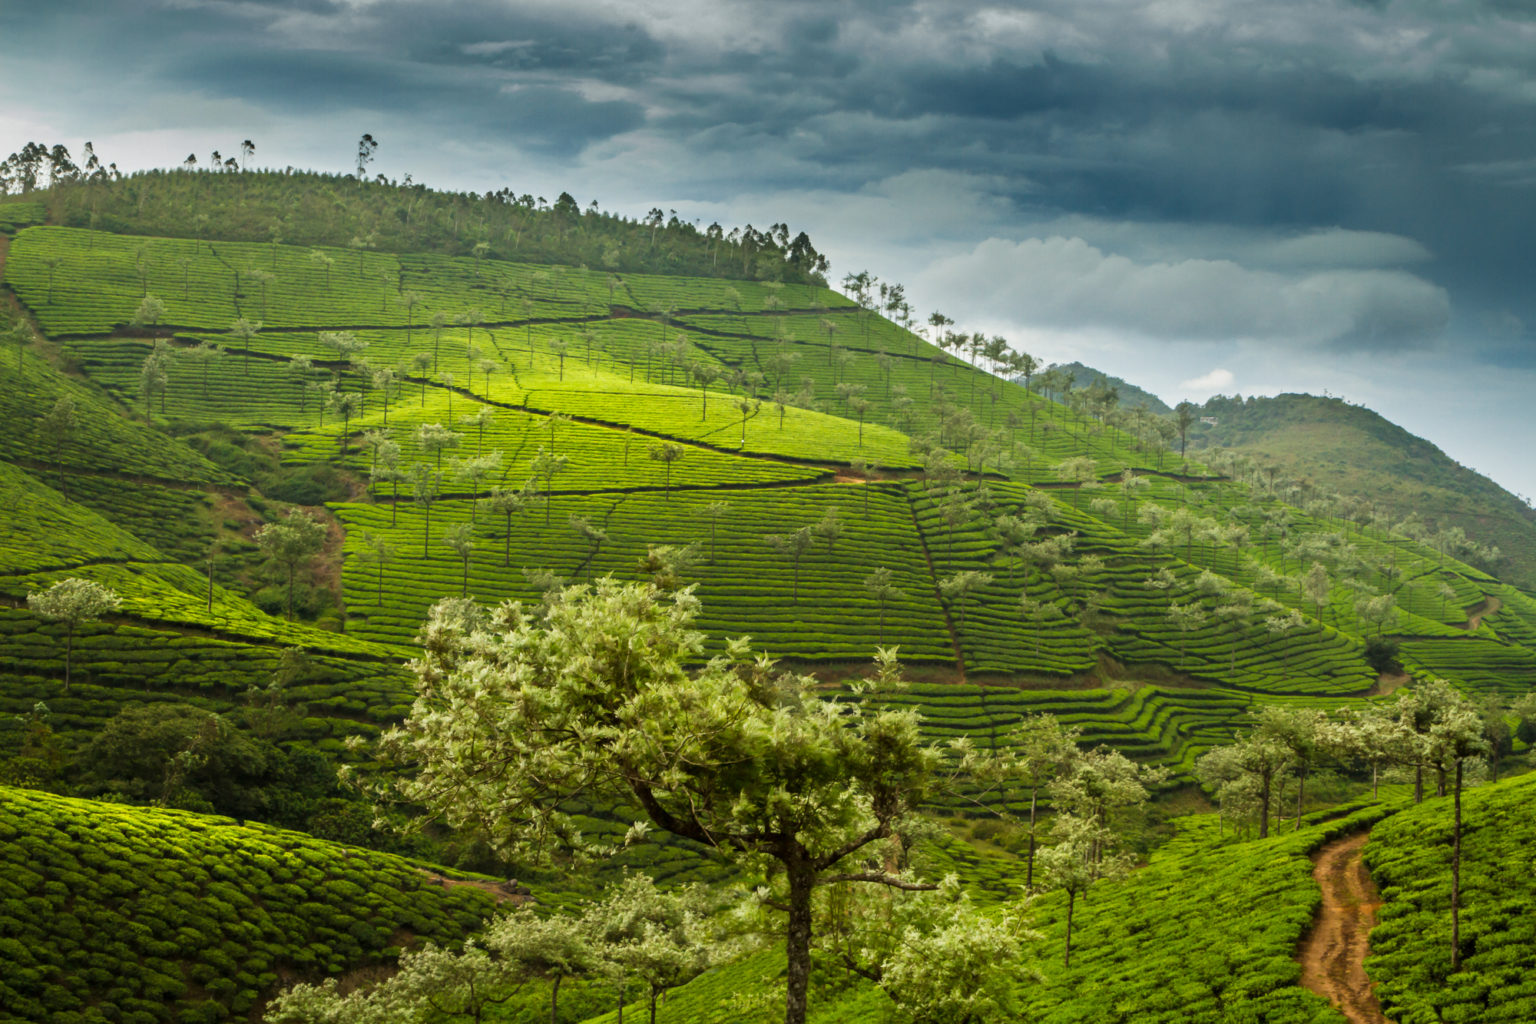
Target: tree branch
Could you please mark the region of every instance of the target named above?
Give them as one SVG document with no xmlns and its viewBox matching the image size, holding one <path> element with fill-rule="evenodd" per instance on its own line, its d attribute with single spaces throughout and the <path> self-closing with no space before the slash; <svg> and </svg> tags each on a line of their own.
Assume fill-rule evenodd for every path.
<svg viewBox="0 0 1536 1024">
<path fill-rule="evenodd" d="M 883 973 L 876 969 L 865 968 L 846 953 L 840 952 L 838 957 L 846 968 L 852 972 L 878 985 L 883 979 Z"/>
<path fill-rule="evenodd" d="M 835 864 L 845 857 L 873 841 L 890 836 L 893 832 L 888 822 L 882 821 L 862 834 L 850 840 L 841 847 L 814 860 L 814 865 L 817 870 L 822 870 Z"/>
<path fill-rule="evenodd" d="M 869 871 L 871 872 L 851 872 L 824 876 L 818 879 L 817 884 L 822 885 L 844 882 L 866 882 L 883 884 L 893 888 L 909 891 L 933 891 L 939 888 L 938 884 L 930 883 L 911 882 L 882 872 Z"/>
</svg>

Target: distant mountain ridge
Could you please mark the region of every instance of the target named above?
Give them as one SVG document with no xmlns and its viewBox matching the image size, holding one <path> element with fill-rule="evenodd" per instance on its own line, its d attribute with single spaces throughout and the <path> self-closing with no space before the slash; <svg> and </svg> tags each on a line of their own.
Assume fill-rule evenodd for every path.
<svg viewBox="0 0 1536 1024">
<path fill-rule="evenodd" d="M 1166 415 L 1172 412 L 1172 408 L 1155 395 L 1119 377 L 1111 375 L 1077 361 L 1069 363 L 1054 364 L 1046 369 L 1071 375 L 1074 389 L 1086 389 L 1099 382 L 1115 389 L 1118 394 L 1118 406 L 1125 408 L 1142 407 L 1160 415 Z"/>
<path fill-rule="evenodd" d="M 1268 461 L 1285 475 L 1379 504 L 1399 520 L 1415 512 L 1433 528 L 1461 527 L 1474 540 L 1498 546 L 1502 555 L 1501 575 L 1528 591 L 1536 588 L 1536 509 L 1492 480 L 1459 463 L 1435 446 L 1369 409 L 1334 398 L 1300 394 L 1285 394 L 1269 398 L 1216 396 L 1205 403 L 1189 435 L 1191 450 L 1221 446 Z"/>
<path fill-rule="evenodd" d="M 1187 435 L 1190 452 L 1221 447 L 1254 457 L 1287 478 L 1373 502 L 1396 522 L 1416 513 L 1433 530 L 1460 527 L 1472 541 L 1499 548 L 1498 574 L 1526 591 L 1536 591 L 1536 508 L 1485 476 L 1455 461 L 1430 441 L 1413 434 L 1370 409 L 1332 397 L 1290 393 L 1273 397 L 1215 396 L 1200 407 Z M 1116 390 L 1118 408 L 1143 408 L 1166 417 L 1174 410 L 1155 395 L 1119 377 L 1077 361 L 1048 366 L 1047 370 L 1071 376 L 1073 390 L 1087 389 L 1100 382 Z"/>
</svg>

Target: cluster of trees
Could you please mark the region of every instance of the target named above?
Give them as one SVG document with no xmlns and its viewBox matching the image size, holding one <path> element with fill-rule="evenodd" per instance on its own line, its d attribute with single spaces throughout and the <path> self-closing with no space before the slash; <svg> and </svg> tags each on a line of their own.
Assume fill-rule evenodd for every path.
<svg viewBox="0 0 1536 1024">
<path fill-rule="evenodd" d="M 427 1010 L 481 1021 L 496 1007 L 517 998 L 530 983 L 543 982 L 549 985 L 549 1020 L 558 1021 L 561 986 L 565 981 L 585 981 L 615 990 L 619 1014 L 637 988 L 647 1004 L 649 1021 L 655 1023 L 658 1001 L 667 990 L 687 982 L 712 965 L 739 954 L 738 944 L 721 932 L 713 914 L 719 907 L 709 893 L 695 884 L 663 892 L 644 874 L 629 874 L 606 897 L 566 914 L 545 914 L 526 904 L 498 916 L 459 951 L 429 944 L 402 954 L 398 971 L 379 984 L 342 995 L 334 978 L 318 985 L 300 984 L 281 995 L 267 1011 L 266 1020 L 275 1024 L 383 1024 L 419 1018 Z"/>
<path fill-rule="evenodd" d="M 415 840 L 402 846 L 396 837 L 373 829 L 373 810 L 340 787 L 335 764 L 312 745 L 294 742 L 304 714 L 291 692 L 318 677 L 314 658 L 299 649 L 284 649 L 266 686 L 251 686 L 240 703 L 223 714 L 171 700 L 129 704 L 92 733 L 55 731 L 53 711 L 46 702 L 38 702 L 0 752 L 0 783 L 34 787 L 67 794 L 257 820 L 342 842 L 422 853 L 426 849 Z M 31 605 L 41 615 L 81 624 L 113 608 L 110 592 L 77 578 L 35 595 Z"/>
<path fill-rule="evenodd" d="M 77 163 L 67 148 L 61 144 L 50 146 L 36 142 L 29 142 L 0 163 L 0 195 L 11 194 L 27 195 L 35 191 L 87 182 L 96 184 L 119 181 L 123 178 L 115 163 L 103 164 L 95 152 L 93 144 L 87 141 L 82 148 L 82 162 Z"/>
<path fill-rule="evenodd" d="M 264 242 L 279 237 L 293 244 L 344 247 L 357 237 L 386 252 L 423 251 L 605 268 L 612 271 L 649 272 L 822 284 L 829 264 L 804 231 L 795 232 L 785 223 L 727 229 L 716 222 L 704 227 L 656 207 L 639 219 L 602 211 L 595 200 L 584 207 L 568 193 L 549 199 L 505 188 L 484 194 L 439 191 L 413 181 L 365 176 L 380 142 L 366 134 L 360 141 L 356 175 L 245 169 L 256 148 L 249 139 L 241 144 L 239 161 L 215 151 L 201 165 L 194 153 L 178 168 L 121 174 L 114 163 L 103 165 L 88 142 L 79 164 L 65 146 L 29 143 L 0 164 L 0 195 L 45 193 L 52 222 L 136 234 L 204 238 L 216 223 L 220 239 Z"/>
</svg>

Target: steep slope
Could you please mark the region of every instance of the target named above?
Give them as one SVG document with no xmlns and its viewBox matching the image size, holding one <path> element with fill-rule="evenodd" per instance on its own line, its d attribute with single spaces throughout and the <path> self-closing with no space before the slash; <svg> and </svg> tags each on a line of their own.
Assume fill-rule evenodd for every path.
<svg viewBox="0 0 1536 1024">
<path fill-rule="evenodd" d="M 1372 957 L 1366 962 L 1389 1018 L 1398 1024 L 1430 1024 L 1437 1021 L 1524 1022 L 1536 1017 L 1536 926 L 1529 912 L 1536 890 L 1529 864 L 1536 828 L 1529 810 L 1536 793 L 1536 776 L 1529 775 L 1469 790 L 1464 794 L 1461 936 L 1462 964 L 1460 972 L 1450 972 L 1450 872 L 1452 801 L 1449 797 L 1428 800 L 1385 821 L 1374 830 L 1364 855 L 1383 897 L 1378 926 L 1371 934 Z"/>
<path fill-rule="evenodd" d="M 451 944 L 475 930 L 495 907 L 495 898 L 475 886 L 443 886 L 418 863 L 231 819 L 73 799 L 0 786 L 0 1014 L 9 1020 L 62 1024 L 115 1021 L 216 1021 L 245 1019 L 283 984 L 390 963 L 404 944 L 430 940 Z"/>
<path fill-rule="evenodd" d="M 1450 459 L 1433 444 L 1410 433 L 1368 409 L 1333 398 L 1288 394 L 1270 398 L 1213 398 L 1202 408 L 1202 416 L 1217 419 L 1214 426 L 1201 422 L 1191 427 L 1190 444 L 1200 447 L 1223 446 L 1276 466 L 1281 474 L 1372 503 L 1397 521 L 1416 513 L 1433 530 L 1459 527 L 1473 540 L 1498 547 L 1505 560 L 1499 567 L 1502 576 L 1528 590 L 1536 589 L 1536 509 L 1482 475 Z"/>
<path fill-rule="evenodd" d="M 1017 716 L 1036 704 L 1060 709 L 1126 751 L 1183 768 L 1264 700 L 1332 707 L 1376 692 L 1366 642 L 1390 637 L 1410 671 L 1444 675 L 1467 688 L 1509 693 L 1536 658 L 1536 620 L 1491 577 L 1408 538 L 1334 518 L 1331 508 L 1300 508 L 1264 487 L 1174 459 L 1139 426 L 1129 433 L 1096 408 L 1069 408 L 1014 386 L 816 284 L 595 271 L 496 258 L 285 245 L 37 226 L 13 241 L 4 278 L 78 377 L 64 374 L 23 346 L 15 395 L 44 395 L 6 413 L 33 425 L 52 407 L 43 393 L 70 392 L 116 434 L 57 444 L 37 431 L 8 457 L 181 564 L 149 572 L 85 565 L 128 593 L 134 628 L 173 629 L 249 650 L 255 666 L 292 644 L 353 665 L 368 683 L 304 697 L 300 711 L 341 735 L 348 714 L 366 731 L 399 706 L 400 658 L 429 605 L 446 594 L 535 601 L 550 581 L 649 575 L 655 549 L 674 550 L 681 579 L 698 584 L 714 644 L 747 631 L 772 652 L 837 677 L 865 666 L 877 643 L 897 644 L 908 667 L 936 685 L 921 701 L 930 731 L 1008 745 Z M 331 481 L 301 494 L 337 524 L 323 571 L 340 604 L 324 621 L 345 635 L 245 613 L 237 588 L 262 582 L 231 572 L 228 613 L 209 618 L 193 575 L 227 496 L 271 521 L 281 513 L 254 485 L 256 451 L 285 470 Z M 82 640 L 82 663 L 99 699 L 132 682 L 141 654 L 112 658 L 93 629 Z M 9 643 L 28 678 L 14 699 L 36 699 L 49 670 L 18 611 Z M 153 323 L 128 327 L 148 294 L 162 300 Z M 13 595 L 43 583 L 15 563 Z M 254 681 L 234 664 L 223 699 Z M 204 506 L 183 516 L 171 496 L 188 492 Z M 158 672 L 141 686 L 186 691 Z M 213 463 L 171 435 L 192 435 Z"/>
</svg>

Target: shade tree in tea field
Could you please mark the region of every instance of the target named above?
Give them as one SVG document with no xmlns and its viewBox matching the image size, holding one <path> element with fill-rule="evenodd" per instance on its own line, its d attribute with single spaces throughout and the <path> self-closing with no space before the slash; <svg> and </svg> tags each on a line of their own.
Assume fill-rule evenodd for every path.
<svg viewBox="0 0 1536 1024">
<path fill-rule="evenodd" d="M 419 697 L 403 727 L 386 734 L 381 749 L 390 762 L 413 769 L 390 777 L 389 790 L 451 825 L 482 836 L 505 856 L 581 858 L 607 852 L 579 830 L 565 807 L 572 796 L 608 793 L 637 805 L 644 817 L 630 832 L 633 839 L 655 829 L 702 844 L 747 867 L 776 866 L 765 904 L 786 913 L 786 1022 L 804 1024 L 810 980 L 814 893 L 824 886 L 861 881 L 906 890 L 927 886 L 887 866 L 870 866 L 866 850 L 908 831 L 922 802 L 950 782 L 941 749 L 922 740 L 915 713 L 820 700 L 811 678 L 774 671 L 773 661 L 737 640 L 695 672 L 684 666 L 699 659 L 705 638 L 690 627 L 699 605 L 690 588 L 667 594 L 648 584 L 627 584 L 604 578 L 592 585 L 550 590 L 537 609 L 513 603 L 484 614 L 458 601 L 436 605 L 421 633 L 425 655 L 417 664 Z M 881 651 L 874 688 L 892 688 L 899 680 L 893 651 Z"/>
</svg>

